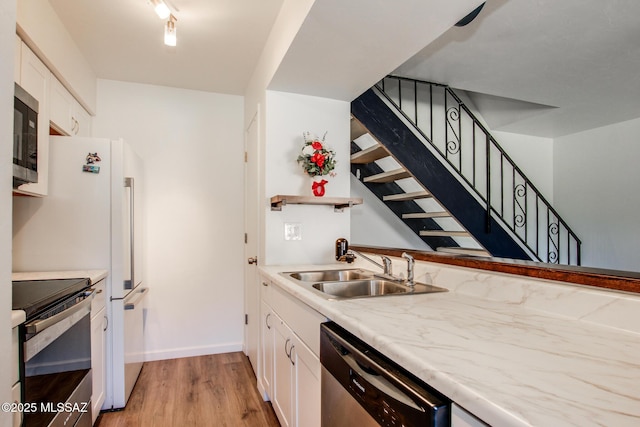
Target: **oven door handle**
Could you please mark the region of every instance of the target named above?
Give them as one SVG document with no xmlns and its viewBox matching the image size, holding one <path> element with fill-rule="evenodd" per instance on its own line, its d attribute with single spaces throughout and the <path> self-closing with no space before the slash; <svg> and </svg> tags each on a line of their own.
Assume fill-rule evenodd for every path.
<svg viewBox="0 0 640 427">
<path fill-rule="evenodd" d="M 90 313 L 92 300 L 95 296 L 95 290 L 88 290 L 86 298 L 79 303 L 49 318 L 32 322 L 25 324 L 25 329 L 28 334 L 35 334 L 25 342 L 25 362 L 29 360 L 41 350 L 48 345 L 81 320 L 85 316 Z"/>
<path fill-rule="evenodd" d="M 36 334 L 41 332 L 53 325 L 81 311 L 85 314 L 90 312 L 90 306 L 92 301 L 95 296 L 95 290 L 89 290 L 86 298 L 79 303 L 49 318 L 35 321 L 25 324 L 26 332 L 30 334 Z"/>
</svg>

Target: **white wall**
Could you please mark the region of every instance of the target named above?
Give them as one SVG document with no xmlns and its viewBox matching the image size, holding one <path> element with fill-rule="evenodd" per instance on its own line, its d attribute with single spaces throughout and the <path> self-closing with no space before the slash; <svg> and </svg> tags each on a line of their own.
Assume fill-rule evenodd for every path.
<svg viewBox="0 0 640 427">
<path fill-rule="evenodd" d="M 640 182 L 640 168 L 637 163 L 640 158 L 640 146 L 637 139 L 640 134 L 640 118 L 559 138 L 554 142 L 554 194 L 558 211 L 566 217 L 570 225 L 582 240 L 582 265 L 634 271 L 640 271 L 640 252 L 637 247 L 640 236 L 640 223 L 637 216 L 640 211 L 640 194 L 637 187 Z"/>
<path fill-rule="evenodd" d="M 354 206 L 351 211 L 351 238 L 350 243 L 360 245 L 421 250 L 428 251 L 433 250 L 399 218 L 358 179 L 351 175 L 351 196 L 356 197 L 363 197 L 363 205 Z"/>
<path fill-rule="evenodd" d="M 0 352 L 0 381 L 0 402 L 11 402 L 11 353 L 5 349 L 11 348 L 11 322 L 10 318 L 11 304 L 11 262 L 12 228 L 12 171 L 11 166 L 12 150 L 11 146 L 13 124 L 14 72 L 14 60 L 16 5 L 16 0 L 0 0 L 0 161 L 0 326 L 0 348 L 5 350 Z M 12 425 L 12 414 L 5 411 L 0 411 L 0 426 L 7 427 Z"/>
<path fill-rule="evenodd" d="M 265 189 L 266 201 L 275 194 L 294 195 L 311 195 L 311 180 L 296 160 L 304 143 L 302 133 L 307 130 L 321 139 L 326 131 L 326 146 L 335 150 L 337 162 L 334 177 L 322 177 L 327 180 L 325 197 L 348 197 L 350 192 L 349 166 L 350 144 L 350 102 L 281 92 L 268 91 L 266 97 Z M 270 210 L 269 204 L 265 202 L 265 264 L 291 264 L 304 263 L 308 264 L 327 263 L 334 261 L 335 240 L 340 237 L 349 238 L 350 213 L 348 208 L 339 214 L 330 206 L 287 205 L 279 212 Z M 284 223 L 300 224 L 302 228 L 302 241 L 284 240 Z"/>
<path fill-rule="evenodd" d="M 123 137 L 144 160 L 145 173 L 146 247 L 146 282 L 150 289 L 148 318 L 147 360 L 152 360 L 241 350 L 243 335 L 243 160 L 244 144 L 243 97 L 105 80 L 98 80 L 98 112 L 93 124 L 94 136 Z"/>
<path fill-rule="evenodd" d="M 553 205 L 554 199 L 554 171 L 553 167 L 554 161 L 553 154 L 554 140 L 550 138 L 539 137 L 498 131 L 491 131 L 492 135 L 516 164 L 549 202 Z"/>
</svg>

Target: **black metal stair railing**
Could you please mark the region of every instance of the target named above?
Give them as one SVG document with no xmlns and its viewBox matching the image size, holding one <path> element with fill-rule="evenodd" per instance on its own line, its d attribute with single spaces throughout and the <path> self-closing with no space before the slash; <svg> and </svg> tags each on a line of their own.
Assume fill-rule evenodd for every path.
<svg viewBox="0 0 640 427">
<path fill-rule="evenodd" d="M 375 86 L 380 96 L 388 101 L 412 127 L 430 150 L 442 160 L 455 175 L 475 194 L 475 198 L 486 208 L 486 232 L 490 232 L 491 216 L 498 219 L 532 254 L 539 261 L 559 264 L 580 265 L 581 241 L 541 193 L 526 176 L 478 119 L 454 92 L 448 86 L 396 76 L 387 76 Z"/>
</svg>

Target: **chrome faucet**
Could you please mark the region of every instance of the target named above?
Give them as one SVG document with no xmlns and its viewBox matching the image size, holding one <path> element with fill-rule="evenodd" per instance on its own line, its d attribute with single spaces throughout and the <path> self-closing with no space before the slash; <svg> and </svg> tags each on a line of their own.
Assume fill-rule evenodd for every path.
<svg viewBox="0 0 640 427">
<path fill-rule="evenodd" d="M 403 258 L 407 259 L 407 274 L 406 285 L 412 287 L 415 285 L 414 280 L 414 267 L 415 261 L 413 257 L 407 253 L 403 251 L 402 256 Z"/>
<path fill-rule="evenodd" d="M 336 239 L 336 250 L 335 257 L 337 261 L 352 263 L 356 258 L 356 254 L 366 260 L 377 266 L 383 270 L 383 273 L 378 276 L 395 281 L 402 281 L 402 278 L 396 277 L 392 275 L 392 266 L 391 259 L 386 256 L 381 256 L 383 264 L 377 262 L 365 255 L 353 249 L 349 249 L 347 240 L 343 238 Z"/>
<path fill-rule="evenodd" d="M 390 258 L 386 256 L 382 255 L 381 258 L 384 266 L 383 269 L 384 274 L 391 276 L 392 276 L 392 263 Z"/>
</svg>

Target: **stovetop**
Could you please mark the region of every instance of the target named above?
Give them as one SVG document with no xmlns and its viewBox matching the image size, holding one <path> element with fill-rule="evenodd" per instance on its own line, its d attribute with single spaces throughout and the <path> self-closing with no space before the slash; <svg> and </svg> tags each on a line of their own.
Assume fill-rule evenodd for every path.
<svg viewBox="0 0 640 427">
<path fill-rule="evenodd" d="M 27 319 L 41 312 L 53 304 L 90 286 L 91 282 L 89 278 L 77 278 L 73 279 L 34 280 L 22 281 L 12 281 L 12 310 L 25 310 Z"/>
</svg>

